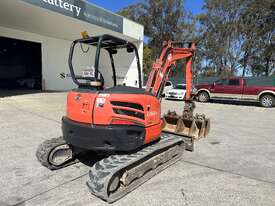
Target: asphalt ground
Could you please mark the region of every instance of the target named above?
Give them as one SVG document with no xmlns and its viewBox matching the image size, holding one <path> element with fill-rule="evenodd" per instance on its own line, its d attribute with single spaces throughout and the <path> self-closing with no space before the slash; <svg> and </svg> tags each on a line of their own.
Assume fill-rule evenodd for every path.
<svg viewBox="0 0 275 206">
<path fill-rule="evenodd" d="M 137 189 L 112 205 L 120 205 L 143 206 L 192 205 L 256 205 L 275 206 L 275 108 L 267 109 L 252 105 L 213 103 L 197 104 L 196 113 L 204 113 L 211 118 L 211 131 L 209 137 L 196 143 L 194 152 L 186 152 L 182 160 L 156 176 Z M 56 171 L 51 171 L 45 168 L 36 160 L 35 153 L 38 145 L 43 141 L 61 135 L 61 117 L 65 114 L 66 93 L 36 93 L 0 98 L 0 206 L 23 205 L 29 206 L 46 205 L 66 205 L 75 206 L 88 205 L 99 206 L 108 204 L 92 195 L 85 184 L 88 177 L 89 166 L 81 163 Z M 181 113 L 183 108 L 183 102 L 163 100 L 162 105 L 162 113 L 170 109 Z"/>
</svg>

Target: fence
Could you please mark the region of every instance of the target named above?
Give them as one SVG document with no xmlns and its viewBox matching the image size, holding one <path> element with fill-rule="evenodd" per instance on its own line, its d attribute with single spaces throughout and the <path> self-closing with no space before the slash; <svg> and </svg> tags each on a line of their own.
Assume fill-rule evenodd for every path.
<svg viewBox="0 0 275 206">
<path fill-rule="evenodd" d="M 275 77 L 247 77 L 245 78 L 247 86 L 275 86 Z M 194 79 L 194 83 L 195 85 L 200 84 L 210 84 L 219 79 L 218 77 L 206 77 L 204 78 L 200 78 Z M 172 78 L 174 77 L 168 79 L 174 83 L 172 84 L 183 84 L 185 83 L 185 79 L 183 78 Z M 146 83 L 147 79 L 148 78 L 144 78 L 144 83 Z"/>
</svg>

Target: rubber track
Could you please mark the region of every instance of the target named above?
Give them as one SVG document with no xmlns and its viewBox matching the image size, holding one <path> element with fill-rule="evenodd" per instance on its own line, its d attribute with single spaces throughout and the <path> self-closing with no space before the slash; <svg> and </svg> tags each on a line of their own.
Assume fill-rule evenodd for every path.
<svg viewBox="0 0 275 206">
<path fill-rule="evenodd" d="M 111 203 L 121 198 L 163 170 L 178 161 L 181 157 L 185 149 L 183 139 L 179 136 L 165 133 L 167 134 L 162 134 L 161 139 L 159 142 L 145 148 L 141 150 L 136 153 L 125 155 L 113 155 L 106 158 L 98 162 L 90 169 L 89 174 L 89 180 L 87 184 L 92 194 L 110 203 Z M 143 162 L 164 151 L 174 146 L 175 145 L 180 145 L 180 155 L 178 155 L 154 169 L 152 169 L 146 173 L 141 177 L 135 180 L 127 186 L 122 186 L 118 188 L 115 192 L 109 194 L 108 189 L 110 183 L 114 177 L 118 174 L 122 175 L 124 171 L 137 165 L 139 162 Z"/>
<path fill-rule="evenodd" d="M 38 160 L 42 165 L 51 170 L 55 170 L 63 168 L 79 162 L 79 160 L 77 159 L 72 159 L 65 162 L 67 163 L 65 163 L 60 166 L 56 166 L 51 164 L 48 159 L 49 157 L 50 152 L 56 147 L 59 146 L 66 144 L 66 143 L 63 137 L 57 137 L 59 138 L 55 138 L 48 140 L 47 140 L 40 144 L 36 152 L 36 156 Z"/>
</svg>

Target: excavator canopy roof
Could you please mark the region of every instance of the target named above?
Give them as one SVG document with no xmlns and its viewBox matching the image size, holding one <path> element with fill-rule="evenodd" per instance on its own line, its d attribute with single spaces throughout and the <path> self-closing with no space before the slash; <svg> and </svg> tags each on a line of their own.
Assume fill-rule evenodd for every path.
<svg viewBox="0 0 275 206">
<path fill-rule="evenodd" d="M 98 46 L 99 42 L 100 38 L 101 40 L 101 48 L 109 49 L 124 48 L 131 48 L 135 47 L 134 44 L 123 39 L 121 39 L 117 37 L 106 34 L 104 35 L 98 36 L 85 38 L 77 40 L 75 41 L 77 42 L 87 44 L 93 46 Z"/>
</svg>

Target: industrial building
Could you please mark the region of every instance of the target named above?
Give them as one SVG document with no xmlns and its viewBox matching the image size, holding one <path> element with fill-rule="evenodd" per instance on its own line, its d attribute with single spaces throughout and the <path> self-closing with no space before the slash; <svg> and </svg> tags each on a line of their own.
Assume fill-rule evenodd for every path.
<svg viewBox="0 0 275 206">
<path fill-rule="evenodd" d="M 68 59 L 69 49 L 72 41 L 76 39 L 81 38 L 80 33 L 85 30 L 92 36 L 107 34 L 111 34 L 135 43 L 139 49 L 139 54 L 142 62 L 143 48 L 143 26 L 123 17 L 96 6 L 86 1 L 79 0 L 4 0 L 0 2 L 0 89 L 34 89 L 50 91 L 61 91 L 68 90 L 74 87 L 73 83 L 69 74 Z M 135 56 L 126 52 L 116 54 L 115 59 L 115 64 L 117 68 L 117 78 L 119 82 L 134 87 L 137 83 L 137 73 Z M 94 55 L 95 49 L 89 48 L 83 44 L 77 51 L 74 64 L 79 72 L 86 69 L 92 65 L 94 61 Z M 111 65 L 107 51 L 100 60 L 100 70 L 105 78 L 105 86 L 112 86 Z"/>
</svg>

